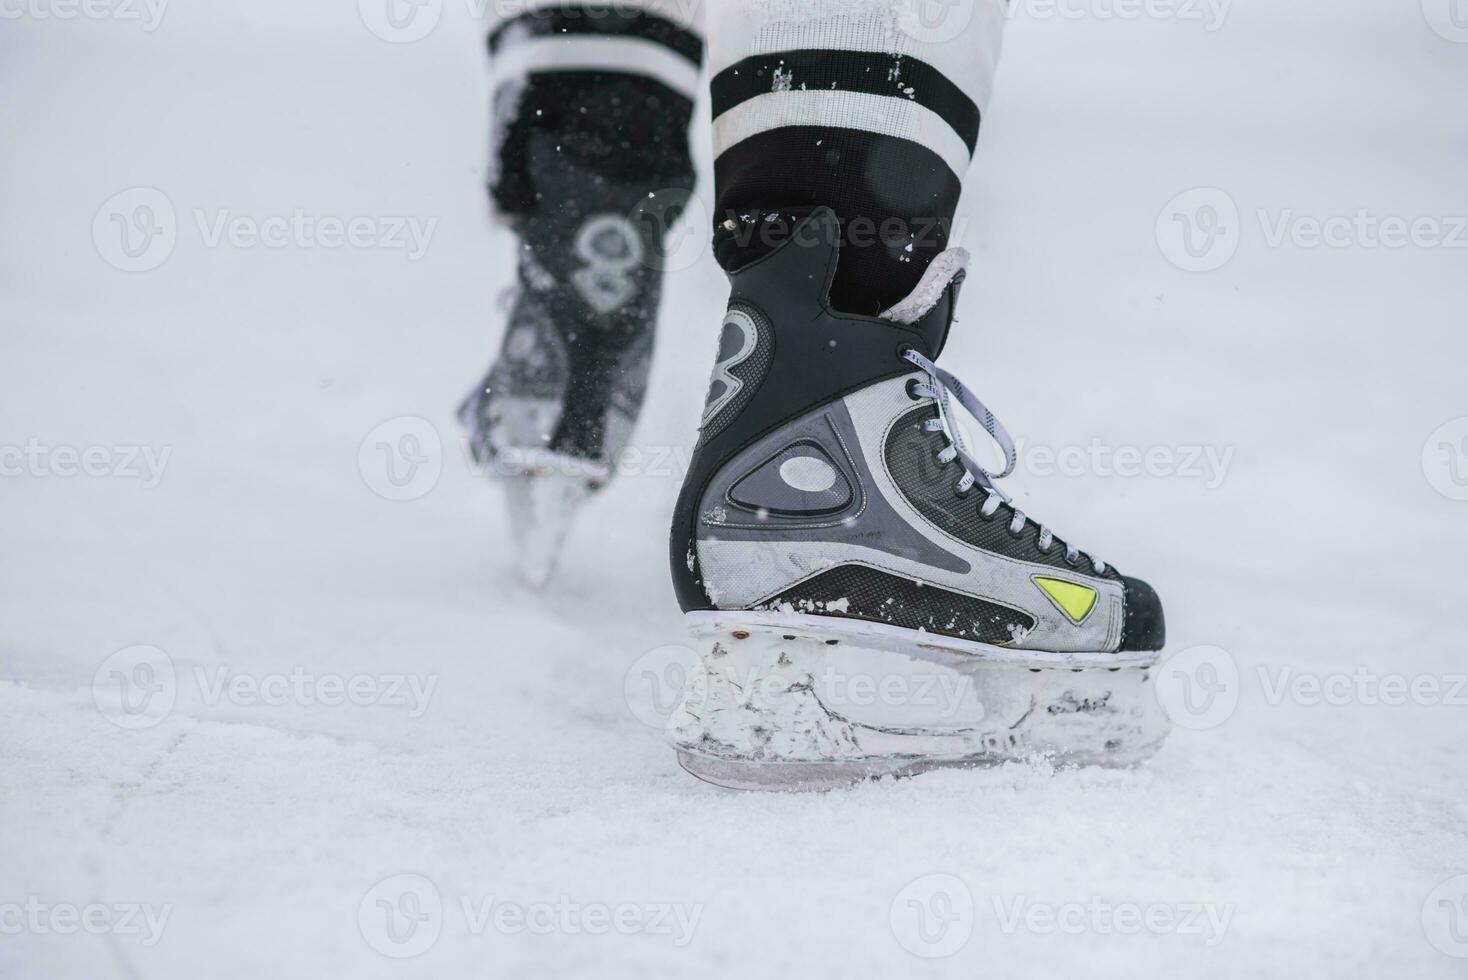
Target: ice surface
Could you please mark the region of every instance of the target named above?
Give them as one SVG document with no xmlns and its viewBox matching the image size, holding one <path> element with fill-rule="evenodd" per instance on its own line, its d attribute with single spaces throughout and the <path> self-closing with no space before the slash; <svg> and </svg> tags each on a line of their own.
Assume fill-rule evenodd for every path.
<svg viewBox="0 0 1468 980">
<path fill-rule="evenodd" d="M 1451 977 L 1464 968 L 1429 942 L 1433 888 L 1468 869 L 1468 707 L 1271 700 L 1277 680 L 1357 671 L 1432 678 L 1464 673 L 1463 586 L 1468 507 L 1433 490 L 1420 462 L 1430 432 L 1467 412 L 1464 250 L 1268 247 L 1254 214 L 1455 216 L 1468 213 L 1463 105 L 1468 49 L 1433 34 L 1416 2 L 1239 1 L 1211 34 L 1201 23 L 1019 17 L 1012 27 L 956 242 L 975 253 L 947 363 L 1034 449 L 1074 447 L 1199 447 L 1230 463 L 1215 481 L 1202 461 L 1173 477 L 1017 474 L 1017 501 L 1077 544 L 1154 583 L 1167 602 L 1171 650 L 1221 646 L 1241 669 L 1239 709 L 1211 730 L 1183 730 L 1141 771 L 950 771 L 828 796 L 788 797 L 721 793 L 684 775 L 652 726 L 642 680 L 676 677 L 682 633 L 667 578 L 666 525 L 715 346 L 723 283 L 708 254 L 671 277 L 637 466 L 587 506 L 553 594 L 516 587 L 501 505 L 459 453 L 451 411 L 496 348 L 495 297 L 512 274 L 511 240 L 487 223 L 481 187 L 487 99 L 480 27 L 454 2 L 424 41 L 390 45 L 367 31 L 354 4 L 174 4 L 152 34 L 127 21 L 7 19 L 0 33 L 5 179 L 0 185 L 0 446 L 172 448 L 161 481 L 29 473 L 0 481 L 0 975 L 10 977 L 742 976 Z M 206 247 L 192 211 L 263 219 L 302 209 L 312 215 L 438 218 L 429 250 Z M 1248 220 L 1238 256 L 1214 273 L 1180 272 L 1159 253 L 1153 225 L 1170 197 L 1204 185 L 1226 189 Z M 141 185 L 162 190 L 180 215 L 176 250 L 159 269 L 126 274 L 105 264 L 92 240 L 93 219 L 112 194 Z M 490 896 L 498 903 L 697 908 L 690 942 L 678 933 L 472 928 Z M 152 728 L 120 729 L 95 707 L 92 680 L 110 656 L 139 644 L 165 650 L 176 672 L 176 704 Z M 1230 910 L 1223 936 L 1011 926 L 1012 909 L 1101 903 Z M 383 880 L 407 872 L 431 879 L 443 903 L 438 939 L 409 961 L 379 955 L 358 920 L 410 909 Z M 890 921 L 933 874 L 943 900 L 973 896 L 972 936 L 950 956 L 928 962 L 906 951 Z M 161 940 L 12 927 L 30 897 L 49 906 L 140 903 L 171 909 Z M 396 704 L 264 704 L 248 684 L 327 678 L 382 684 L 434 679 L 425 707 L 404 686 Z M 364 480 L 358 461 L 406 449 L 427 461 L 396 484 Z"/>
</svg>

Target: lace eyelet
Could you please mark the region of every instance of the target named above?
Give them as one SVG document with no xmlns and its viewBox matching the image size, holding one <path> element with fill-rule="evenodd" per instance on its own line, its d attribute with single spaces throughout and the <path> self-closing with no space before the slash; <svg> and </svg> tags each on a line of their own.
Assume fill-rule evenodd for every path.
<svg viewBox="0 0 1468 980">
<path fill-rule="evenodd" d="M 1080 564 L 1080 558 L 1079 553 L 1073 561 L 1068 554 L 1063 557 L 1066 564 L 1072 567 L 1078 567 Z"/>
<path fill-rule="evenodd" d="M 906 392 L 911 401 L 921 401 L 923 396 L 916 393 L 915 389 L 920 383 L 919 379 L 915 378 L 910 378 L 906 385 Z"/>
</svg>

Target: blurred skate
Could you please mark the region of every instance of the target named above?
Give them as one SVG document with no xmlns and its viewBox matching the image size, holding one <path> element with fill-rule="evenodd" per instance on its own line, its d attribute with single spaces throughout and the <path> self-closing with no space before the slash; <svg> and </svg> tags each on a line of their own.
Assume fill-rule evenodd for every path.
<svg viewBox="0 0 1468 980">
<path fill-rule="evenodd" d="M 516 221 L 520 238 L 518 278 L 499 355 L 485 378 L 458 409 L 475 462 L 484 473 L 504 485 L 520 572 L 528 583 L 540 588 L 551 578 L 580 506 L 610 481 L 617 458 L 629 440 L 645 395 L 660 288 L 660 272 L 650 260 L 659 230 L 656 223 L 636 220 L 636 209 L 646 193 L 639 187 L 593 178 L 559 152 L 551 141 L 532 138 L 527 148 L 541 192 L 576 204 L 541 209 Z"/>
</svg>

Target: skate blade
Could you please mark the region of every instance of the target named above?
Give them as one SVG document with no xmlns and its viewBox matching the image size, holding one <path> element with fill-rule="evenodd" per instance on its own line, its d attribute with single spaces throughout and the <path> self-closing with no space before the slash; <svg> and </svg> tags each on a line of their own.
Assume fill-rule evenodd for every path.
<svg viewBox="0 0 1468 980">
<path fill-rule="evenodd" d="M 516 570 L 520 579 L 531 588 L 541 589 L 547 586 L 555 574 L 576 513 L 582 505 L 597 489 L 583 477 L 545 473 L 505 478 L 504 483 L 512 537 L 516 552 Z"/>
<path fill-rule="evenodd" d="M 707 782 L 732 788 L 794 791 L 831 789 L 880 778 L 902 778 L 942 768 L 968 768 L 1041 760 L 1052 766 L 1132 767 L 1153 755 L 1165 740 L 1169 725 L 1145 665 L 1096 668 L 1016 666 L 974 659 L 933 659 L 928 650 L 901 652 L 830 638 L 741 630 L 703 638 L 701 655 L 668 722 L 668 736 L 684 769 Z"/>
<path fill-rule="evenodd" d="M 677 756 L 680 768 L 701 781 L 723 788 L 746 791 L 789 792 L 827 792 L 847 788 L 868 782 L 903 779 L 944 768 L 976 768 L 985 765 L 984 761 L 916 760 L 872 760 L 856 762 L 800 763 L 741 762 L 679 751 Z"/>
</svg>

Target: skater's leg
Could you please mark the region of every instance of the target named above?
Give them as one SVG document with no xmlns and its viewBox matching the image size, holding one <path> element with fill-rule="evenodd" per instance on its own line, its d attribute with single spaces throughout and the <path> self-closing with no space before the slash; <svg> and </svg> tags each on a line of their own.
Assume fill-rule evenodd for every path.
<svg viewBox="0 0 1468 980">
<path fill-rule="evenodd" d="M 511 226 L 519 240 L 517 285 L 498 359 L 460 409 L 476 459 L 490 474 L 503 478 L 525 577 L 538 584 L 548 579 L 578 503 L 609 480 L 643 403 L 662 282 L 655 254 L 670 218 L 694 183 L 687 138 L 703 53 L 702 33 L 687 4 L 666 0 L 620 1 L 614 6 L 540 2 L 514 5 L 517 14 L 492 24 L 489 43 L 494 90 L 489 191 L 495 212 Z"/>
<path fill-rule="evenodd" d="M 933 591 L 900 603 L 875 578 L 948 563 L 959 583 L 981 558 L 992 565 L 987 584 L 995 605 L 975 607 L 956 637 L 1038 651 L 1099 652 L 1158 649 L 1162 638 L 1161 609 L 1150 589 L 1059 539 L 1013 507 L 994 483 L 1013 467 L 1013 446 L 1002 426 L 952 375 L 933 364 L 945 343 L 966 258 L 962 251 L 898 250 L 850 239 L 857 218 L 904 224 L 935 216 L 946 225 L 992 83 L 1003 21 L 1003 0 L 973 0 L 944 6 L 946 20 L 907 19 L 924 5 L 871 0 L 730 0 L 710 19 L 718 198 L 739 203 L 732 232 L 721 222 L 716 239 L 734 288 L 696 455 L 675 523 L 673 569 L 685 610 L 723 609 L 780 601 L 818 602 L 824 575 L 798 574 L 831 561 L 795 560 L 786 552 L 822 550 L 871 567 L 869 551 L 888 551 L 886 565 L 852 572 L 865 596 L 903 613 L 903 622 L 927 628 L 916 608 L 936 599 Z M 788 472 L 739 474 L 731 458 L 782 440 L 804 411 L 844 410 L 859 429 L 869 411 L 860 389 L 897 384 L 906 417 L 885 429 L 889 445 L 868 447 L 873 474 L 825 472 L 836 481 L 818 494 L 787 484 Z M 960 406 L 975 414 L 1009 458 L 1003 473 L 989 473 L 972 460 L 953 416 Z M 746 234 L 744 213 L 790 210 L 790 198 L 805 198 L 804 219 L 785 235 Z M 895 491 L 903 523 L 878 518 L 856 486 L 869 481 Z M 881 317 L 838 301 L 844 291 L 883 309 Z M 824 169 L 809 164 L 834 139 L 841 148 Z M 863 512 L 834 520 L 844 506 Z M 1012 615 L 1038 602 L 1037 615 Z M 758 520 L 744 520 L 737 511 L 750 508 Z M 919 537 L 896 533 L 906 523 Z"/>
<path fill-rule="evenodd" d="M 974 0 L 945 8 L 970 17 L 955 36 L 931 25 L 905 24 L 898 12 L 913 5 L 874 0 L 746 0 L 729 4 L 714 26 L 717 196 L 735 212 L 721 215 L 715 242 L 733 286 L 698 442 L 675 514 L 670 557 L 677 592 L 703 656 L 669 730 L 689 770 L 725 785 L 826 785 L 844 778 L 1046 754 L 1077 762 L 1132 763 L 1154 751 L 1166 730 L 1148 678 L 1163 641 L 1162 609 L 1153 590 L 1027 518 L 996 485 L 1015 465 L 1014 445 L 994 415 L 937 360 L 947 337 L 967 256 L 961 249 L 941 250 L 991 78 L 1002 19 L 1000 0 Z M 956 417 L 960 407 L 977 418 L 1007 457 L 1003 472 L 987 472 L 969 453 Z M 871 243 L 854 234 L 861 218 L 915 232 L 914 221 L 938 219 L 939 240 Z M 899 703 L 852 700 L 855 688 L 889 690 L 896 683 Z M 966 691 L 965 697 L 936 705 L 902 697 L 923 691 Z M 793 210 L 798 218 L 781 236 L 761 234 Z"/>
<path fill-rule="evenodd" d="M 729 0 L 711 8 L 710 53 L 719 255 L 726 269 L 738 268 L 779 241 L 792 228 L 791 212 L 799 217 L 822 205 L 833 209 L 842 225 L 843 250 L 831 297 L 837 310 L 874 315 L 906 297 L 931 261 L 947 247 L 951 224 L 991 91 L 1005 17 L 1004 0 L 975 0 L 934 6 L 938 21 L 926 20 L 928 4 L 875 0 Z"/>
</svg>

